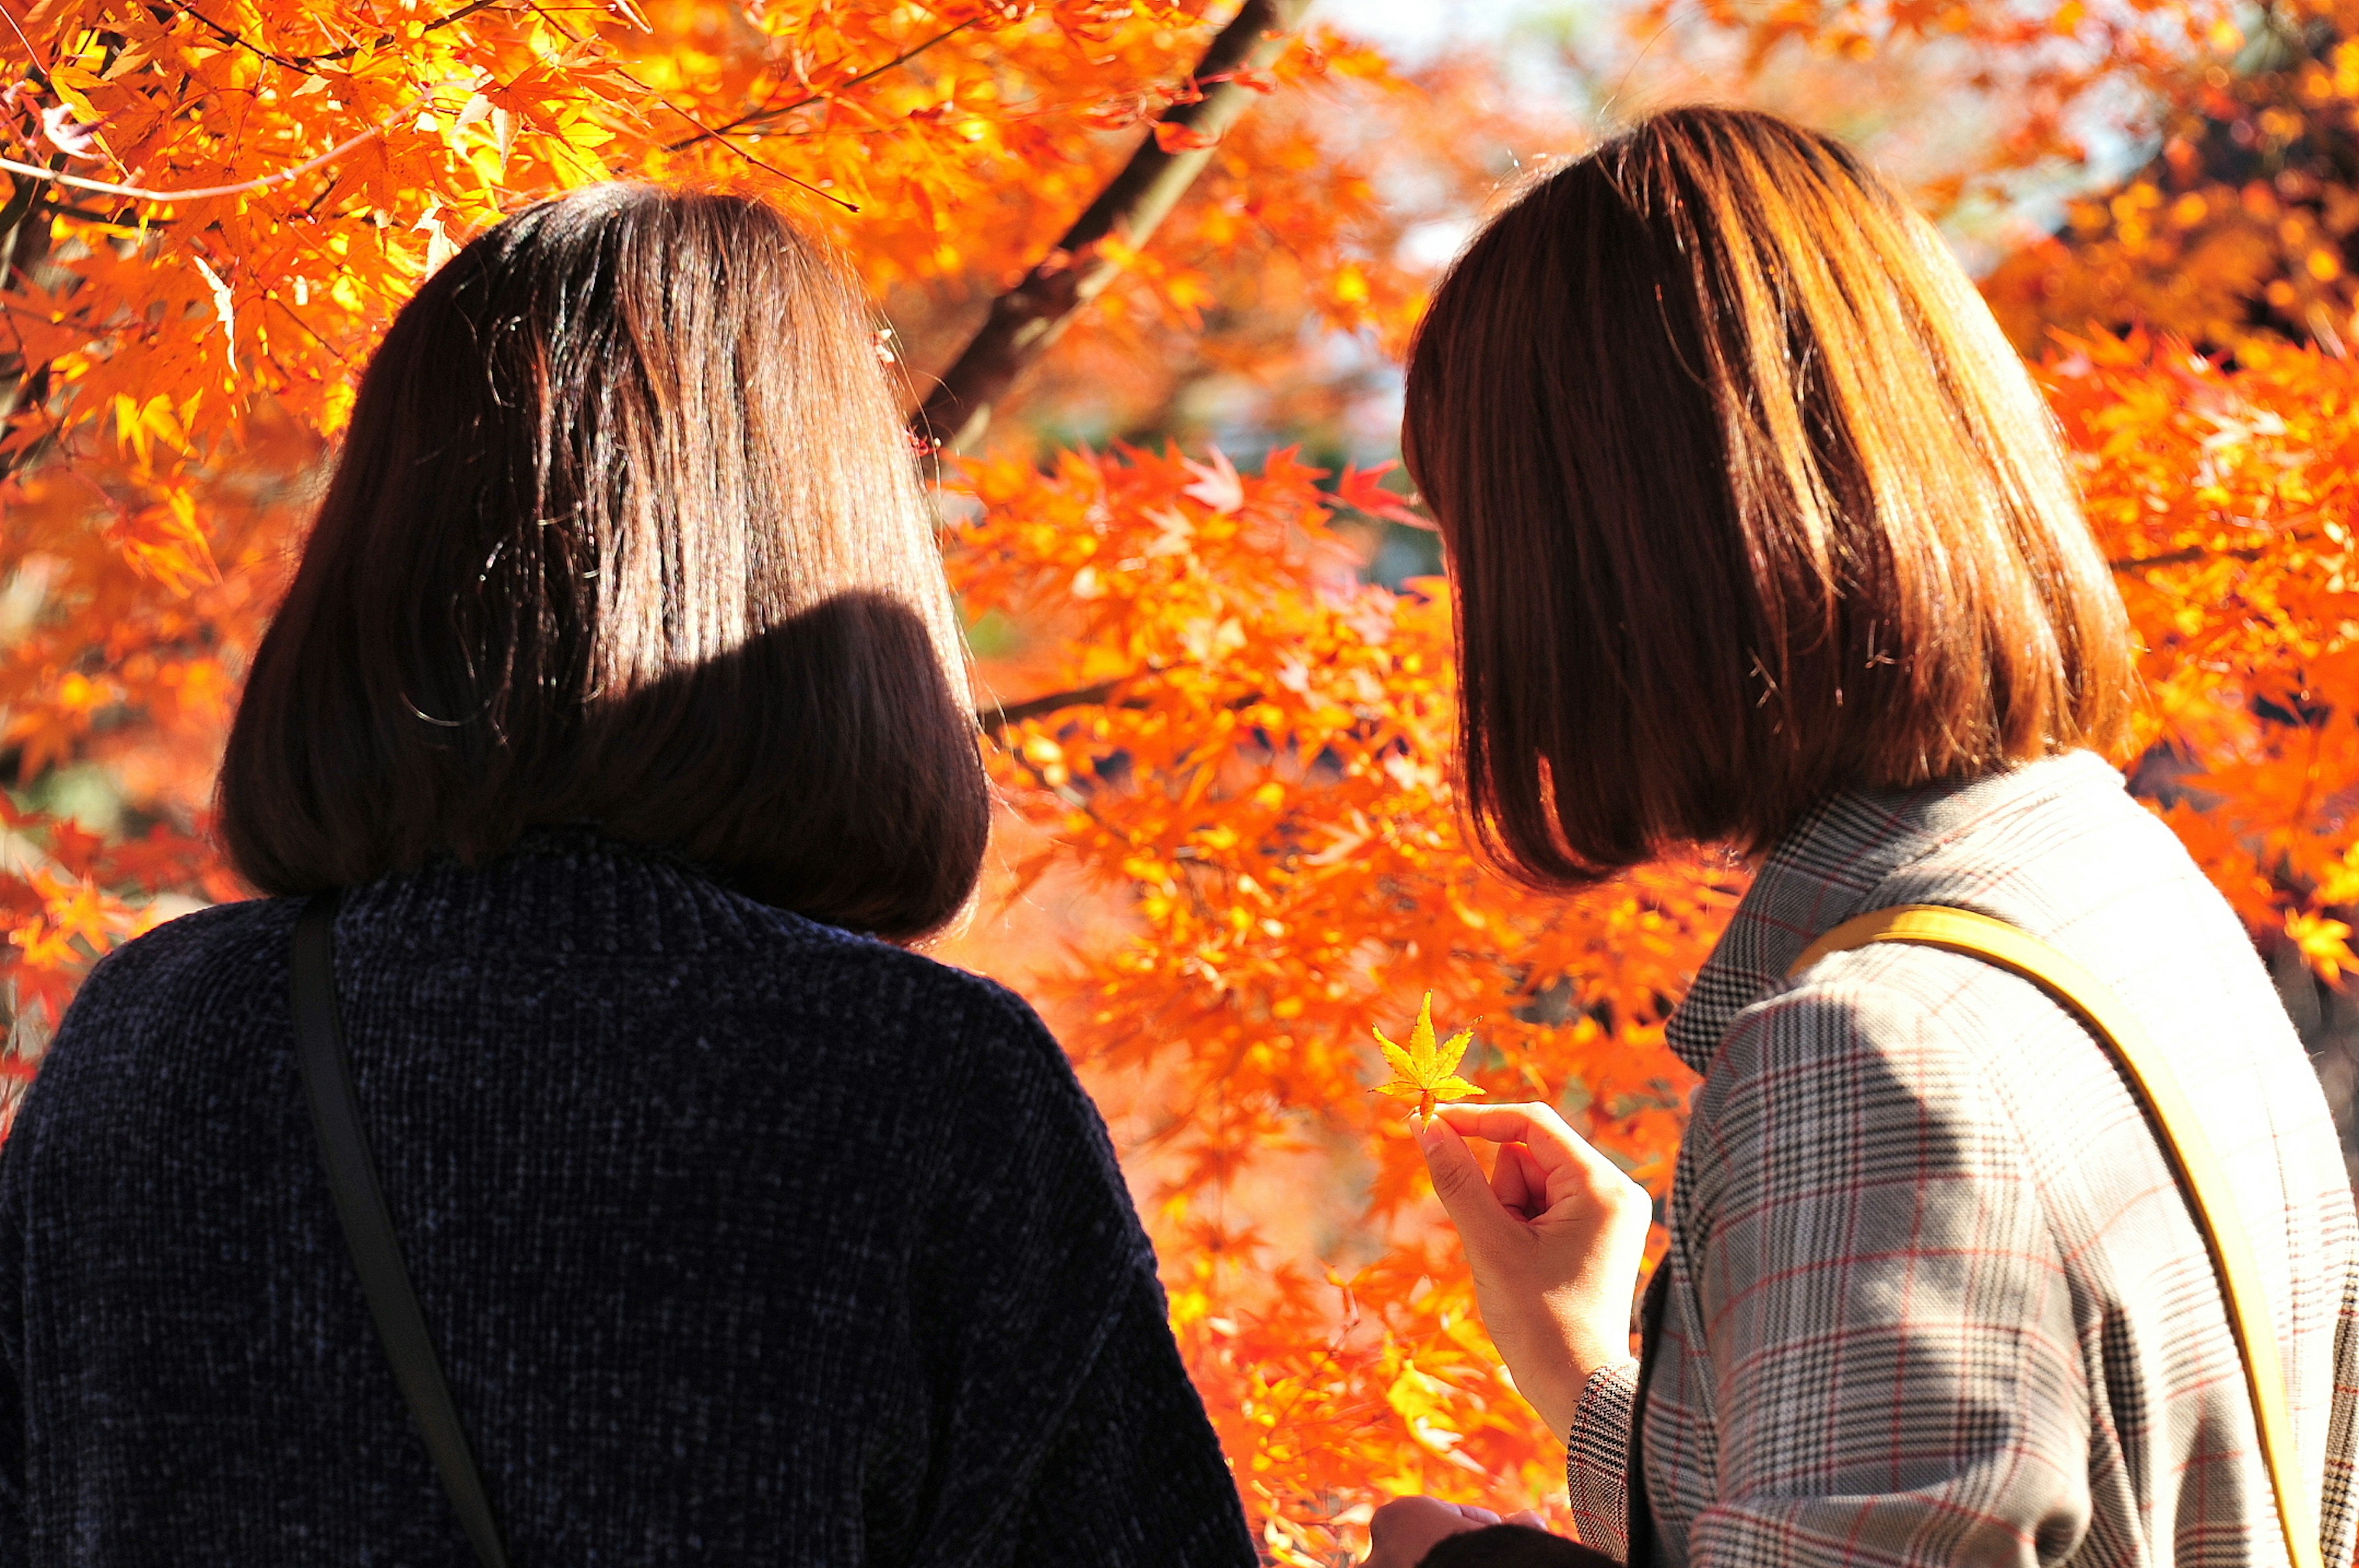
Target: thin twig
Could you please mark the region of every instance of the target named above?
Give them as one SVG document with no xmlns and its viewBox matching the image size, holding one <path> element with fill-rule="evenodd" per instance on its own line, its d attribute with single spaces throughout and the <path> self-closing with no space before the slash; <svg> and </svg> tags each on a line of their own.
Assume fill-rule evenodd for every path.
<svg viewBox="0 0 2359 1568">
<path fill-rule="evenodd" d="M 206 27 L 225 41 L 241 46 L 263 59 L 308 74 L 319 74 L 311 69 L 318 64 L 344 61 L 362 52 L 357 42 L 335 49 L 310 55 L 289 56 L 268 50 L 203 16 L 185 0 L 172 0 L 175 7 Z M 425 23 L 421 31 L 429 32 L 452 24 L 479 12 L 504 4 L 506 0 L 472 0 L 467 4 Z M 385 35 L 378 39 L 379 46 L 391 42 L 394 35 Z"/>
<path fill-rule="evenodd" d="M 357 49 L 348 49 L 336 54 L 304 57 L 289 57 L 277 53 L 251 41 L 229 27 L 213 21 L 184 0 L 173 0 L 176 8 L 211 31 L 221 40 L 245 49 L 259 58 L 285 68 L 313 74 L 309 68 L 311 63 L 325 59 L 347 58 Z"/>
<path fill-rule="evenodd" d="M 471 2 L 448 14 L 430 20 L 423 26 L 422 31 L 429 32 L 455 23 L 477 13 L 503 4 L 505 0 L 471 0 Z"/>
<path fill-rule="evenodd" d="M 697 128 L 701 135 L 679 145 L 688 146 L 707 138 L 719 142 L 723 147 L 755 167 L 836 205 L 847 212 L 857 213 L 860 210 L 857 204 L 781 169 L 740 146 L 723 131 L 706 126 L 692 114 L 658 94 L 653 94 L 662 106 Z M 623 73 L 625 80 L 644 88 L 626 73 Z"/>
<path fill-rule="evenodd" d="M 718 138 L 724 133 L 782 117 L 810 104 L 868 82 L 912 60 L 941 42 L 972 27 L 982 18 L 974 16 L 951 27 L 888 60 L 825 89 L 810 92 L 794 102 L 773 108 L 766 107 L 753 110 L 716 128 L 705 131 L 703 135 Z M 690 137 L 667 146 L 667 152 L 679 152 L 704 137 Z"/>
<path fill-rule="evenodd" d="M 339 362 L 349 363 L 348 358 L 274 292 L 264 295 L 266 302 L 277 305 L 287 317 L 310 336 Z"/>
<path fill-rule="evenodd" d="M 36 84 L 45 90 L 49 88 L 49 75 L 41 59 L 40 54 L 16 18 L 4 4 L 0 4 L 0 17 L 5 17 L 10 28 L 26 49 Z"/>
<path fill-rule="evenodd" d="M 701 135 L 691 141 L 708 136 L 721 142 L 723 146 L 755 167 L 833 203 L 852 213 L 860 211 L 855 204 L 789 174 L 738 146 L 721 133 L 704 125 L 701 121 L 629 72 L 616 67 L 616 75 L 697 129 Z M 526 5 L 563 37 L 577 44 L 583 40 L 549 15 L 546 8 L 531 0 L 526 0 Z"/>
</svg>

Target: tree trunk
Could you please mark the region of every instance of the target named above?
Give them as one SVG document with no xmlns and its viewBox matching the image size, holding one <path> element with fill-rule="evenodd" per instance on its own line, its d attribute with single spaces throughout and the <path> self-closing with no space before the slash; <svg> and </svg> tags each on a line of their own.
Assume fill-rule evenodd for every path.
<svg viewBox="0 0 2359 1568">
<path fill-rule="evenodd" d="M 1157 124 L 1182 127 L 1203 144 L 1168 152 L 1153 129 L 1126 165 L 1021 283 L 995 300 L 985 321 L 911 419 L 912 430 L 933 450 L 955 452 L 971 449 L 986 428 L 995 406 L 1020 374 L 1053 343 L 1076 314 L 1109 285 L 1118 267 L 1099 251 L 1100 241 L 1116 233 L 1131 247 L 1143 245 L 1212 157 L 1212 145 L 1245 111 L 1255 90 L 1227 78 L 1236 71 L 1266 68 L 1284 50 L 1286 31 L 1299 25 L 1310 0 L 1248 0 L 1212 41 L 1193 73 L 1202 96 L 1170 108 Z"/>
</svg>

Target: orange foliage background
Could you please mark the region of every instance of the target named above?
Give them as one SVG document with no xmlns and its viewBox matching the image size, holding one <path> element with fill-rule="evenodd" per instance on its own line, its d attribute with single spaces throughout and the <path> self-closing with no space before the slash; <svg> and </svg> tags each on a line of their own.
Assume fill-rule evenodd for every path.
<svg viewBox="0 0 2359 1568">
<path fill-rule="evenodd" d="M 1538 155 L 1565 152 L 1648 98 L 1701 91 L 1794 107 L 1875 140 L 1974 243 L 2013 251 L 1991 276 L 1993 301 L 2044 375 L 2144 640 L 2150 691 L 2133 773 L 2267 946 L 2337 979 L 2359 896 L 2359 566 L 2350 559 L 2359 427 L 2350 277 L 2359 271 L 2359 56 L 2333 6 L 2278 7 L 2247 38 L 2226 4 L 2063 0 L 2046 18 L 1962 0 L 1627 5 L 1597 38 L 1551 42 L 1562 93 L 1534 93 L 1494 53 L 1403 64 L 1316 27 L 1285 54 L 1183 205 L 1032 377 L 985 454 L 944 472 L 948 554 L 1001 715 L 988 726 L 1004 818 L 985 909 L 943 955 L 994 969 L 1039 1000 L 1107 1109 L 1163 1259 L 1176 1327 L 1273 1563 L 1351 1562 L 1373 1501 L 1396 1489 L 1559 1507 L 1562 1451 L 1514 1394 L 1473 1316 L 1469 1287 L 1366 1032 L 1407 1024 L 1429 989 L 1443 1027 L 1479 1026 L 1466 1068 L 1495 1095 L 1553 1100 L 1648 1183 L 1666 1181 L 1689 1079 L 1660 1046 L 1661 1023 L 1743 887 L 1743 867 L 1709 852 L 1569 900 L 1514 892 L 1473 862 L 1451 807 L 1450 607 L 1438 579 L 1370 563 L 1433 560 L 1397 479 L 1345 461 L 1381 454 L 1385 393 L 1446 236 Z M 870 0 L 5 0 L 0 156 L 16 166 L 0 219 L 0 759 L 7 1076 L 20 1087 L 90 961 L 149 924 L 241 891 L 207 837 L 212 768 L 248 653 L 284 579 L 370 345 L 401 299 L 457 243 L 536 195 L 614 175 L 723 181 L 767 193 L 842 242 L 893 320 L 914 392 L 1091 199 L 1186 80 L 1214 24 L 1199 0 L 924 5 Z M 2052 234 L 2021 216 L 2107 147 L 2151 147 L 2148 163 L 2082 196 Z M 1892 128 L 1935 81 L 1989 133 L 1936 147 Z"/>
</svg>

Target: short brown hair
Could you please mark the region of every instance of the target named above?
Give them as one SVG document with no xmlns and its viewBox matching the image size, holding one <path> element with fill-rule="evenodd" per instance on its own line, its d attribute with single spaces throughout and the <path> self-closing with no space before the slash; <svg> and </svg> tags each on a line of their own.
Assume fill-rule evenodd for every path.
<svg viewBox="0 0 2359 1568">
<path fill-rule="evenodd" d="M 479 863 L 537 826 L 580 822 L 681 854 L 746 893 L 821 920 L 896 937 L 931 930 L 960 910 L 974 885 L 988 827 L 988 800 L 954 617 L 923 492 L 860 294 L 826 253 L 766 204 L 738 196 L 612 184 L 533 206 L 469 243 L 404 306 L 363 378 L 347 441 L 285 602 L 259 646 L 228 745 L 220 783 L 221 827 L 234 863 L 262 891 L 288 893 L 352 883 L 447 854 Z"/>
<path fill-rule="evenodd" d="M 1531 188 L 1479 233 L 1440 286 L 1410 352 L 1403 440 L 1411 468 L 1442 529 L 1458 607 L 1463 784 L 1481 842 L 1507 871 L 1540 885 L 1577 886 L 1686 842 L 1765 847 L 1827 793 L 1974 776 L 2051 752 L 2116 744 L 2135 692 L 2129 624 L 2107 568 L 2084 524 L 2049 410 L 1937 232 L 1836 141 L 1757 113 L 1691 107 L 1656 115 Z"/>
</svg>

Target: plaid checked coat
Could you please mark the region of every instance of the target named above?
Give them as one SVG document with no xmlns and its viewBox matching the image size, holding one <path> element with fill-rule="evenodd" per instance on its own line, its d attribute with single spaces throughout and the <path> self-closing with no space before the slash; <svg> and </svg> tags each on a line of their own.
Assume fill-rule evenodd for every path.
<svg viewBox="0 0 2359 1568">
<path fill-rule="evenodd" d="M 1831 800 L 1776 848 L 1669 1028 L 1672 1047 L 1702 1076 L 1672 1188 L 1664 1340 L 1648 1395 L 1643 1449 L 1659 1563 L 1731 1568 L 1807 1563 L 2085 1565 L 2089 1568 L 2280 1568 L 2288 1563 L 2236 1351 L 2204 1247 L 2138 1109 L 2100 1045 L 2028 981 L 1962 955 L 1889 945 L 1829 957 L 1789 985 L 1784 971 L 1811 939 L 1856 914 L 1908 902 L 1954 905 L 2011 921 L 2081 959 L 2131 1004 L 2205 1116 L 2261 1260 L 2288 1377 L 2302 1481 L 2319 1495 L 2327 1568 L 2353 1563 L 2359 1397 L 2359 1221 L 2322 1093 L 2240 923 L 2175 839 L 2098 757 L 2076 752 L 1964 785 Z M 1583 1540 L 1617 1555 L 1626 1552 L 1625 1468 L 1636 1365 L 1594 1374 L 1569 1433 L 1571 1499 Z"/>
</svg>

